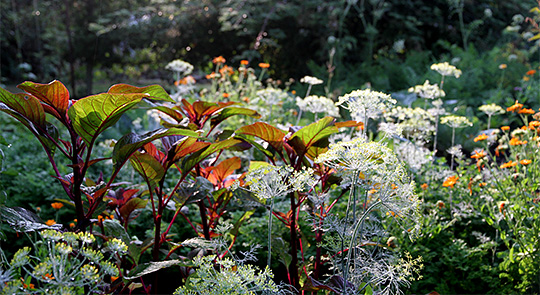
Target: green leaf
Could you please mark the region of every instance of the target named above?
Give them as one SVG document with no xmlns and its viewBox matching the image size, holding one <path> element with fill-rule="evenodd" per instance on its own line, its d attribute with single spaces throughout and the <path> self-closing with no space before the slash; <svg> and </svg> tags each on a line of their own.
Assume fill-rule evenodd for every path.
<svg viewBox="0 0 540 295">
<path fill-rule="evenodd" d="M 204 149 L 202 149 L 192 154 L 186 158 L 184 160 L 180 166 L 183 174 L 189 173 L 193 167 L 194 167 L 203 160 L 211 155 L 216 152 L 229 148 L 233 147 L 238 144 L 242 144 L 243 141 L 235 139 L 228 139 L 223 141 L 211 144 Z"/>
<path fill-rule="evenodd" d="M 170 102 L 175 103 L 175 102 L 163 88 L 159 85 L 151 85 L 144 87 L 138 87 L 126 84 L 117 84 L 110 87 L 108 91 L 109 94 L 144 94 L 144 95 L 158 100 L 162 100 Z"/>
<path fill-rule="evenodd" d="M 223 121 L 232 116 L 237 115 L 244 115 L 249 116 L 255 118 L 260 118 L 261 116 L 259 113 L 253 110 L 246 108 L 224 108 L 219 114 L 219 115 L 211 119 L 211 126 L 213 127 L 219 124 Z"/>
<path fill-rule="evenodd" d="M 198 142 L 196 138 L 188 137 L 173 146 L 167 155 L 167 159 L 165 167 L 169 167 L 173 164 L 179 160 L 192 153 L 194 153 L 210 145 L 210 143 L 204 142 Z"/>
<path fill-rule="evenodd" d="M 67 111 L 75 130 L 85 141 L 88 145 L 92 144 L 99 134 L 109 127 L 113 125 L 120 119 L 121 115 L 141 101 L 143 97 L 148 96 L 145 94 L 114 94 L 104 93 L 83 98 L 74 103 L 72 107 Z"/>
<path fill-rule="evenodd" d="M 43 84 L 31 82 L 27 81 L 17 86 L 19 88 L 31 94 L 41 101 L 49 105 L 55 109 L 62 117 L 64 117 L 68 108 L 69 104 L 69 91 L 59 80 L 55 80 L 47 84 Z"/>
<path fill-rule="evenodd" d="M 237 135 L 234 137 L 242 140 L 250 144 L 260 151 L 264 153 L 268 158 L 272 159 L 274 158 L 274 154 L 269 149 L 265 148 L 254 140 L 254 139 L 247 136 L 239 135 Z"/>
<path fill-rule="evenodd" d="M 34 125 L 43 129 L 45 125 L 45 112 L 39 100 L 32 96 L 22 93 L 14 94 L 0 87 L 0 110 L 5 112 L 16 118 L 18 120 L 31 130 L 35 130 Z"/>
<path fill-rule="evenodd" d="M 136 210 L 145 208 L 147 203 L 148 203 L 148 200 L 144 200 L 139 198 L 132 198 L 126 203 L 118 209 L 121 216 L 126 219 L 130 219 L 129 218 L 132 212 Z"/>
<path fill-rule="evenodd" d="M 167 268 L 173 266 L 179 265 L 188 267 L 192 265 L 179 260 L 168 260 L 166 261 L 152 262 L 141 264 L 132 269 L 128 273 L 124 278 L 128 280 L 132 280 L 143 276 L 157 271 L 163 268 Z"/>
<path fill-rule="evenodd" d="M 312 156 L 320 152 L 319 150 L 315 153 L 309 153 L 308 150 L 318 142 L 339 131 L 338 127 L 333 124 L 335 119 L 331 117 L 325 117 L 316 122 L 304 127 L 297 131 L 292 135 L 288 141 L 289 144 L 294 148 L 298 155 L 305 155 Z M 324 143 L 323 146 L 319 146 L 318 148 L 324 148 Z"/>
<path fill-rule="evenodd" d="M 151 188 L 156 187 L 159 182 L 163 177 L 165 173 L 165 169 L 161 165 L 158 160 L 146 153 L 135 152 L 130 158 L 131 163 L 134 168 L 145 180 L 151 187 Z"/>
<path fill-rule="evenodd" d="M 118 220 L 103 220 L 103 222 L 102 222 L 106 236 L 120 238 L 126 245 L 130 245 L 131 240 L 128 233 L 127 233 L 125 229 L 120 223 Z"/>
<path fill-rule="evenodd" d="M 257 122 L 247 126 L 242 127 L 236 131 L 236 135 L 249 135 L 257 137 L 269 143 L 276 151 L 281 152 L 283 145 L 283 139 L 286 134 L 285 132 L 275 127 L 263 122 Z"/>
<path fill-rule="evenodd" d="M 121 168 L 131 155 L 136 151 L 141 148 L 146 144 L 160 138 L 167 136 L 180 136 L 199 137 L 197 133 L 193 131 L 184 129 L 173 128 L 169 129 L 160 129 L 149 132 L 142 135 L 138 135 L 134 133 L 130 133 L 126 135 L 119 139 L 114 148 L 112 156 L 115 171 Z"/>
</svg>

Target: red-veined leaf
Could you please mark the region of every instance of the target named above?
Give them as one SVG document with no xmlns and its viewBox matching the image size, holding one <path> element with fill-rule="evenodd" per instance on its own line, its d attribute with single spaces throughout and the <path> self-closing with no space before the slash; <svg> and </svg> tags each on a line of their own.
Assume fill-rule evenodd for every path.
<svg viewBox="0 0 540 295">
<path fill-rule="evenodd" d="M 171 167 L 169 166 L 188 155 L 199 151 L 209 146 L 211 144 L 207 142 L 198 142 L 195 138 L 189 137 L 178 143 L 169 151 L 165 167 Z"/>
<path fill-rule="evenodd" d="M 254 110 L 253 110 L 246 108 L 240 108 L 232 107 L 230 108 L 225 108 L 215 117 L 211 119 L 211 125 L 212 127 L 216 126 L 228 118 L 235 115 L 244 115 L 249 116 L 255 118 L 260 118 L 261 116 L 259 113 Z"/>
<path fill-rule="evenodd" d="M 142 209 L 146 207 L 148 200 L 144 200 L 139 198 L 133 198 L 128 201 L 122 206 L 118 209 L 120 214 L 124 219 L 128 219 L 132 212 L 138 209 Z"/>
<path fill-rule="evenodd" d="M 159 182 L 163 177 L 165 173 L 165 169 L 161 165 L 155 158 L 150 155 L 146 153 L 135 152 L 130 158 L 131 163 L 134 168 L 145 180 L 149 184 L 151 188 L 156 187 Z"/>
<path fill-rule="evenodd" d="M 281 152 L 283 145 L 283 139 L 286 134 L 285 132 L 273 126 L 263 122 L 256 122 L 256 123 L 242 127 L 236 131 L 236 134 L 243 135 L 249 135 L 257 137 L 269 143 L 276 151 Z"/>
<path fill-rule="evenodd" d="M 349 120 L 349 121 L 340 122 L 336 122 L 335 125 L 337 128 L 348 127 L 361 127 L 364 125 L 363 122 L 358 122 L 353 120 Z"/>
<path fill-rule="evenodd" d="M 138 87 L 126 84 L 117 84 L 109 87 L 108 93 L 113 94 L 136 94 L 134 93 L 144 94 L 148 97 L 159 100 L 162 100 L 174 103 L 175 102 L 169 95 L 161 86 L 157 85 L 151 85 L 143 87 Z"/>
<path fill-rule="evenodd" d="M 215 185 L 216 185 L 223 182 L 225 178 L 232 174 L 234 171 L 241 168 L 241 159 L 237 157 L 233 157 L 222 161 L 212 169 L 211 173 L 215 178 L 215 182 L 211 180 L 213 179 L 208 179 Z"/>
<path fill-rule="evenodd" d="M 307 154 L 309 155 L 312 153 L 308 153 L 308 149 L 313 146 L 318 142 L 339 131 L 337 127 L 333 124 L 335 119 L 331 117 L 325 117 L 316 122 L 304 127 L 297 131 L 292 135 L 288 141 L 289 145 L 291 145 L 298 155 L 302 156 Z"/>
<path fill-rule="evenodd" d="M 220 142 L 214 143 L 210 145 L 205 148 L 198 151 L 185 158 L 180 166 L 181 170 L 184 175 L 190 171 L 195 165 L 199 163 L 214 153 L 225 149 L 234 147 L 235 145 L 242 144 L 243 141 L 236 139 L 231 138 Z"/>
<path fill-rule="evenodd" d="M 68 113 L 70 119 L 76 132 L 83 138 L 88 145 L 92 144 L 99 134 L 109 127 L 113 125 L 120 119 L 121 115 L 141 101 L 143 97 L 148 96 L 145 94 L 115 94 L 103 93 L 98 95 L 88 96 L 77 101 L 69 108 Z"/>
<path fill-rule="evenodd" d="M 59 80 L 55 80 L 47 84 L 43 84 L 27 81 L 17 86 L 19 88 L 31 94 L 41 101 L 52 107 L 61 117 L 64 117 L 68 108 L 69 102 L 69 91 Z"/>
<path fill-rule="evenodd" d="M 161 138 L 168 136 L 181 136 L 198 137 L 198 134 L 196 132 L 189 130 L 172 128 L 170 129 L 160 129 L 152 131 L 142 135 L 138 135 L 134 133 L 130 133 L 126 135 L 119 139 L 114 148 L 112 157 L 115 170 L 120 169 L 132 154 L 137 150 L 141 148 L 146 144 L 155 140 Z"/>
</svg>

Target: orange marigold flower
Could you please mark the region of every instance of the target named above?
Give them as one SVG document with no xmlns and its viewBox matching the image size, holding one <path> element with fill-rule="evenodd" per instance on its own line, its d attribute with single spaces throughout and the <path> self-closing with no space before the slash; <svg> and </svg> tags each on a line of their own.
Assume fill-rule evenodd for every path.
<svg viewBox="0 0 540 295">
<path fill-rule="evenodd" d="M 193 84 L 197 82 L 196 81 L 193 76 L 189 75 L 175 82 L 175 84 L 176 86 L 183 85 Z"/>
<path fill-rule="evenodd" d="M 421 185 L 421 187 L 424 191 L 425 190 L 428 188 L 428 185 L 429 184 L 425 183 Z"/>
<path fill-rule="evenodd" d="M 443 183 L 443 187 L 451 187 L 453 188 L 459 178 L 460 177 L 454 176 L 449 176 Z"/>
<path fill-rule="evenodd" d="M 529 123 L 529 128 L 533 129 L 536 128 L 540 127 L 540 121 L 532 121 L 530 122 Z"/>
<path fill-rule="evenodd" d="M 70 228 L 74 228 L 75 226 L 75 222 L 74 224 L 73 222 L 69 224 Z"/>
<path fill-rule="evenodd" d="M 222 75 L 229 74 L 227 75 L 232 75 L 234 72 L 233 68 L 226 65 L 223 68 L 219 69 L 219 73 Z"/>
<path fill-rule="evenodd" d="M 500 70 L 505 69 L 507 68 L 507 65 L 503 63 L 504 64 L 500 64 L 499 67 L 499 69 L 502 69 Z"/>
<path fill-rule="evenodd" d="M 265 69 L 270 67 L 270 64 L 268 63 L 259 63 L 259 67 Z"/>
<path fill-rule="evenodd" d="M 217 76 L 215 72 L 211 72 L 213 73 L 206 75 L 206 79 L 208 79 L 208 80 L 216 78 Z"/>
<path fill-rule="evenodd" d="M 488 139 L 488 135 L 484 134 L 481 134 L 477 136 L 474 140 L 474 142 L 482 141 Z"/>
<path fill-rule="evenodd" d="M 503 213 L 503 211 L 505 207 L 508 203 L 507 201 L 501 201 L 503 202 L 499 202 L 499 207 L 498 205 L 500 213 Z"/>
<path fill-rule="evenodd" d="M 528 141 L 522 141 L 519 139 L 515 137 L 512 137 L 510 141 L 509 142 L 510 145 L 515 146 L 519 145 L 523 145 L 527 144 Z"/>
<path fill-rule="evenodd" d="M 53 202 L 52 204 L 51 202 L 51 207 L 57 210 L 63 207 L 64 206 L 63 203 L 59 202 Z"/>
<path fill-rule="evenodd" d="M 477 160 L 482 158 L 486 156 L 486 154 L 483 150 L 479 152 L 477 151 L 476 150 L 472 156 L 471 154 L 471 158 L 476 159 L 477 159 Z"/>
<path fill-rule="evenodd" d="M 56 222 L 54 220 L 50 219 L 51 220 L 47 220 L 45 223 L 46 225 L 51 226 L 56 224 Z"/>
<path fill-rule="evenodd" d="M 520 111 L 523 106 L 523 104 L 521 104 L 516 100 L 515 104 L 507 108 L 507 111 L 511 112 Z"/>
<path fill-rule="evenodd" d="M 247 60 L 241 60 L 240 63 L 241 65 L 245 65 L 244 66 L 249 64 L 249 61 Z"/>
<path fill-rule="evenodd" d="M 522 80 L 527 82 L 528 81 L 531 79 L 527 76 L 524 76 L 522 79 Z"/>
<path fill-rule="evenodd" d="M 510 126 L 503 126 L 502 125 L 501 130 L 506 131 L 510 130 Z"/>
<path fill-rule="evenodd" d="M 221 95 L 225 98 L 229 98 L 229 94 L 228 93 L 224 93 Z"/>
<path fill-rule="evenodd" d="M 485 182 L 481 182 L 477 185 L 480 187 L 484 187 L 487 186 L 487 183 Z"/>
<path fill-rule="evenodd" d="M 225 58 L 222 57 L 224 56 L 219 56 L 217 57 L 216 57 L 211 61 L 215 64 L 222 64 L 226 62 Z"/>
<path fill-rule="evenodd" d="M 534 70 L 530 70 L 526 72 L 526 75 L 532 76 L 533 75 L 536 73 L 536 70 L 532 69 Z"/>
<path fill-rule="evenodd" d="M 513 162 L 511 159 L 510 161 L 501 165 L 500 168 L 503 169 L 513 167 L 517 165 L 517 162 Z"/>
<path fill-rule="evenodd" d="M 241 100 L 246 103 L 249 103 L 250 100 L 248 96 L 247 98 L 246 96 L 241 99 Z"/>
<path fill-rule="evenodd" d="M 531 115 L 535 113 L 535 111 L 534 110 L 525 108 L 526 109 L 522 109 L 517 112 L 520 114 L 524 114 Z"/>
<path fill-rule="evenodd" d="M 519 163 L 525 166 L 531 164 L 532 162 L 532 161 L 528 159 L 524 159 L 519 162 Z"/>
</svg>

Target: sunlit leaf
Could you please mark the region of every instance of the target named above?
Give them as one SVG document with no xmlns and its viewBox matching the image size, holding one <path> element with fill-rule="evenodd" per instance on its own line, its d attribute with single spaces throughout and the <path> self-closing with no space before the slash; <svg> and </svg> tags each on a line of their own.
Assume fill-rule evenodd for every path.
<svg viewBox="0 0 540 295">
<path fill-rule="evenodd" d="M 237 157 L 233 157 L 222 161 L 212 169 L 211 175 L 212 179 L 209 176 L 209 180 L 215 185 L 224 181 L 225 178 L 229 176 L 236 170 L 241 168 L 241 159 Z"/>
<path fill-rule="evenodd" d="M 161 138 L 168 136 L 183 136 L 198 137 L 197 133 L 190 130 L 182 129 L 173 128 L 169 129 L 160 129 L 149 132 L 142 135 L 138 135 L 134 133 L 130 133 L 126 135 L 119 139 L 114 148 L 112 157 L 114 165 L 115 170 L 120 169 L 122 166 L 134 152 L 141 148 L 146 144 L 155 140 Z"/>
<path fill-rule="evenodd" d="M 211 126 L 213 127 L 219 124 L 223 121 L 232 116 L 237 115 L 244 115 L 249 116 L 255 118 L 260 118 L 261 116 L 259 113 L 253 110 L 246 108 L 238 108 L 232 107 L 230 108 L 226 108 L 221 111 L 218 116 L 215 117 L 211 119 Z"/>
<path fill-rule="evenodd" d="M 313 146 L 316 146 L 316 143 L 339 131 L 337 127 L 333 124 L 335 119 L 331 117 L 325 117 L 316 122 L 302 128 L 293 134 L 287 142 L 294 148 L 298 155 L 313 154 L 316 153 L 308 153 L 308 149 Z M 320 149 L 324 146 L 319 146 Z"/>
<path fill-rule="evenodd" d="M 145 180 L 152 188 L 157 186 L 159 182 L 163 177 L 165 173 L 165 169 L 161 165 L 155 158 L 150 155 L 146 153 L 135 152 L 130 158 L 131 163 L 134 168 Z"/>
<path fill-rule="evenodd" d="M 162 86 L 158 85 L 151 85 L 143 87 L 138 87 L 126 84 L 117 84 L 110 87 L 108 91 L 109 94 L 145 94 L 145 96 L 158 100 L 162 100 L 174 103 L 175 102 L 163 88 Z"/>
<path fill-rule="evenodd" d="M 74 103 L 72 107 L 67 111 L 75 130 L 85 141 L 88 145 L 92 144 L 99 134 L 109 127 L 113 125 L 120 119 L 121 115 L 141 101 L 143 97 L 148 96 L 145 94 L 114 94 L 104 93 L 83 98 Z"/>
<path fill-rule="evenodd" d="M 180 165 L 181 170 L 184 175 L 190 171 L 194 167 L 206 158 L 215 153 L 224 149 L 230 148 L 243 143 L 241 140 L 235 139 L 228 139 L 223 141 L 211 144 L 205 148 L 198 151 L 192 154 L 187 157 L 182 161 L 182 165 Z"/>
<path fill-rule="evenodd" d="M 124 279 L 131 280 L 138 278 L 143 276 L 157 271 L 163 268 L 167 268 L 173 266 L 179 265 L 184 266 L 193 266 L 180 260 L 167 260 L 165 261 L 153 262 L 143 263 L 145 264 L 140 264 L 128 272 L 124 277 Z"/>
<path fill-rule="evenodd" d="M 242 127 L 236 131 L 236 134 L 243 135 L 249 135 L 257 137 L 267 142 L 277 151 L 281 151 L 283 147 L 283 139 L 286 134 L 285 132 L 273 126 L 263 122 L 256 122 L 256 123 Z"/>
<path fill-rule="evenodd" d="M 43 84 L 31 82 L 27 81 L 17 86 L 19 88 L 31 94 L 41 101 L 47 104 L 56 110 L 61 116 L 65 116 L 69 103 L 69 91 L 59 80 L 55 80 L 47 84 Z"/>
</svg>

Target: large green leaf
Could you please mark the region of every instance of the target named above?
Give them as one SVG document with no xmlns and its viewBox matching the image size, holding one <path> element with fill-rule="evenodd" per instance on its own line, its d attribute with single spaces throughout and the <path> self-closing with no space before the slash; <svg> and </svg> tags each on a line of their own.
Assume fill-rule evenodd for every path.
<svg viewBox="0 0 540 295">
<path fill-rule="evenodd" d="M 217 116 L 211 119 L 211 126 L 213 127 L 219 124 L 223 121 L 232 116 L 237 115 L 244 115 L 249 116 L 255 118 L 260 118 L 261 116 L 259 113 L 253 110 L 246 108 L 240 108 L 233 107 L 229 108 L 226 108 L 221 111 Z"/>
<path fill-rule="evenodd" d="M 134 133 L 130 133 L 126 135 L 119 139 L 114 148 L 112 157 L 114 165 L 114 170 L 120 169 L 122 166 L 134 152 L 141 148 L 146 144 L 160 138 L 167 136 L 179 136 L 198 137 L 197 133 L 193 131 L 184 129 L 172 128 L 170 129 L 160 129 L 152 131 L 142 135 L 138 135 Z"/>
<path fill-rule="evenodd" d="M 55 80 L 47 84 L 43 84 L 31 82 L 27 81 L 17 86 L 19 88 L 33 95 L 38 99 L 54 108 L 63 118 L 68 108 L 69 102 L 69 91 L 59 80 Z"/>
<path fill-rule="evenodd" d="M 147 97 L 147 94 L 114 94 L 105 93 L 86 97 L 79 100 L 67 111 L 75 130 L 85 141 L 88 145 L 92 144 L 99 134 L 109 127 L 113 125 L 120 119 L 121 115 L 141 101 L 143 97 Z"/>
<path fill-rule="evenodd" d="M 194 153 L 200 150 L 205 148 L 210 145 L 210 143 L 204 142 L 198 142 L 194 137 L 189 137 L 179 142 L 173 146 L 168 153 L 166 162 L 165 167 L 169 167 L 176 162 L 190 154 Z"/>
<path fill-rule="evenodd" d="M 155 158 L 150 155 L 146 153 L 135 152 L 130 158 L 131 163 L 134 168 L 145 180 L 151 187 L 151 188 L 156 187 L 159 182 L 165 175 L 165 170 L 159 162 Z"/>
<path fill-rule="evenodd" d="M 286 134 L 285 132 L 273 126 L 263 122 L 256 122 L 256 123 L 242 127 L 236 131 L 236 134 L 241 135 L 249 135 L 257 137 L 269 143 L 276 151 L 281 152 L 283 145 L 283 139 Z"/>
<path fill-rule="evenodd" d="M 330 117 L 325 117 L 316 122 L 302 128 L 294 133 L 287 142 L 291 145 L 298 155 L 302 156 L 307 153 L 312 154 L 307 151 L 313 146 L 316 146 L 317 143 L 323 139 L 325 139 L 332 134 L 336 133 L 340 130 L 334 124 L 334 118 Z M 322 148 L 320 145 L 318 148 Z"/>
<path fill-rule="evenodd" d="M 143 87 L 138 87 L 126 84 L 117 84 L 110 87 L 108 91 L 109 94 L 133 94 L 137 93 L 140 94 L 144 94 L 149 97 L 154 99 L 167 101 L 169 102 L 176 103 L 163 88 L 159 85 L 151 85 Z"/>
<path fill-rule="evenodd" d="M 238 135 L 237 135 L 234 137 L 242 140 L 248 143 L 263 153 L 264 153 L 264 155 L 271 159 L 275 158 L 274 157 L 274 154 L 268 149 L 264 147 L 260 144 L 256 142 L 254 138 L 250 136 Z"/>
</svg>

